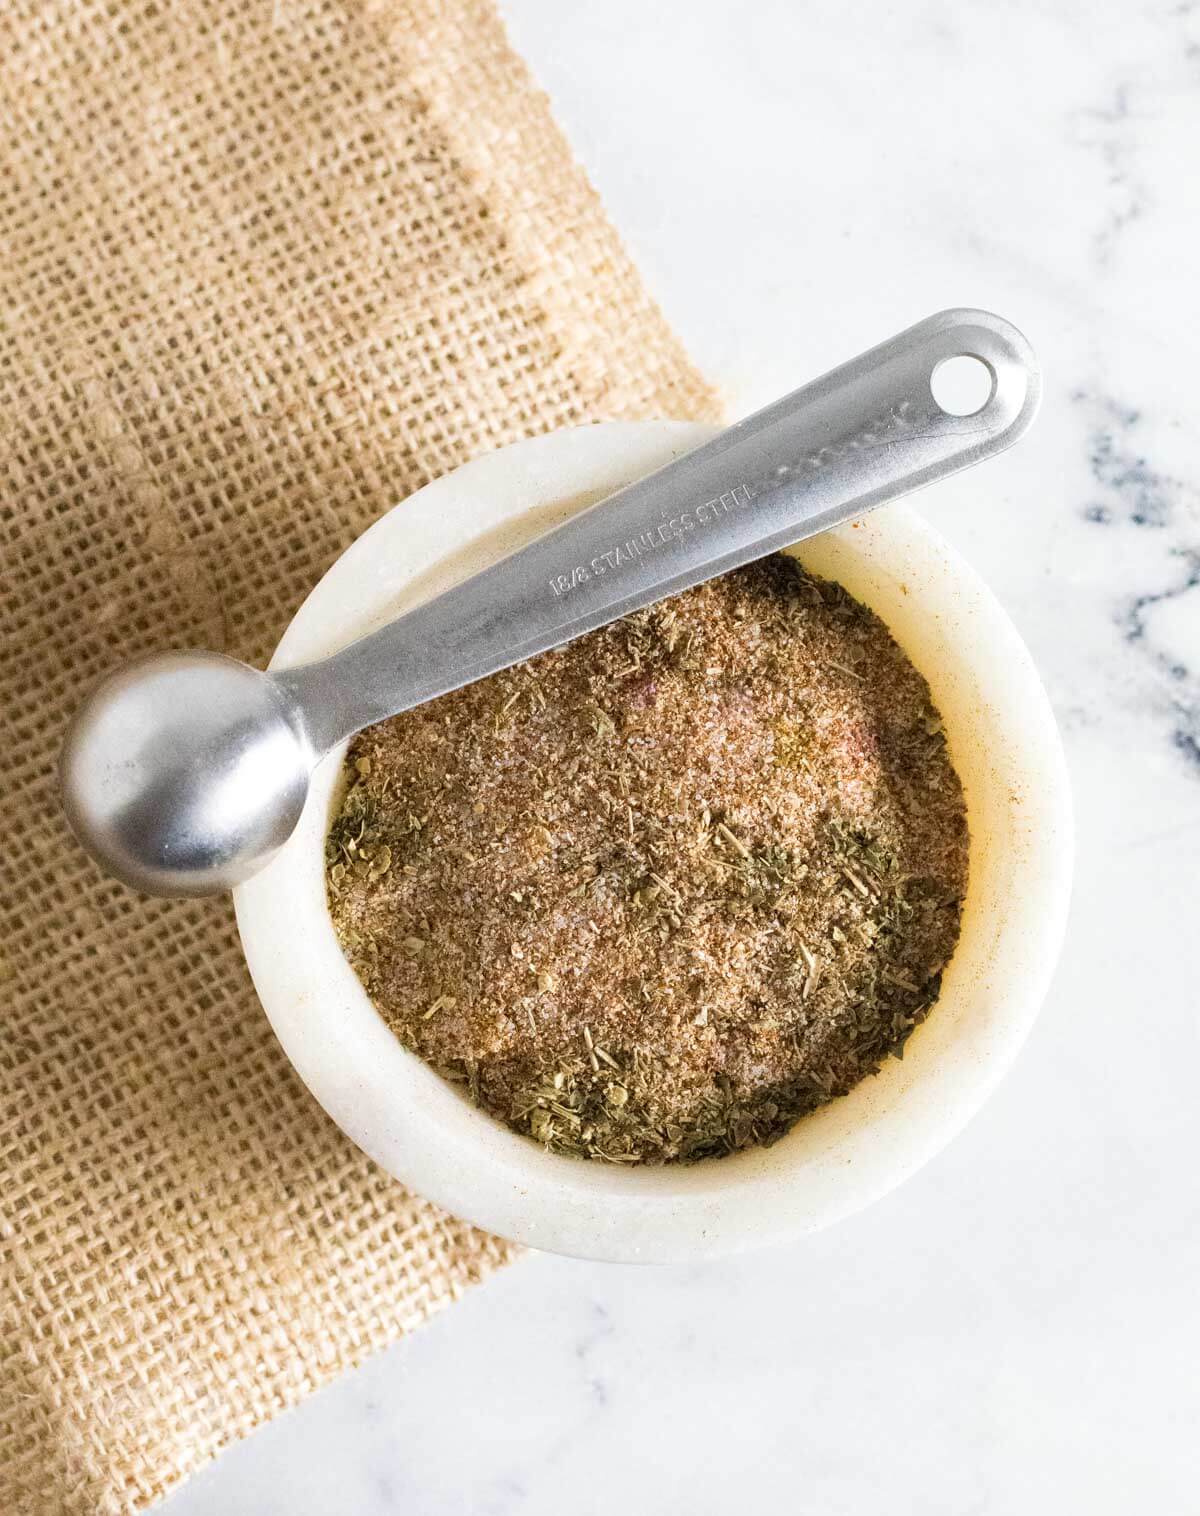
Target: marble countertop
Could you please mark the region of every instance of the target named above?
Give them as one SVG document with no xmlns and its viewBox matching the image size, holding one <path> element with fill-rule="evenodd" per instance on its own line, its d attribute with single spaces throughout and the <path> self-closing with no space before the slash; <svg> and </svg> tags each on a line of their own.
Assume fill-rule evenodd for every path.
<svg viewBox="0 0 1200 1516">
<path fill-rule="evenodd" d="M 543 1516 L 797 1508 L 824 1516 L 1172 1512 L 1195 1507 L 1200 1233 L 1196 1094 L 1200 856 L 1200 435 L 1195 402 L 1200 279 L 1200 2 L 926 0 L 922 5 L 646 0 L 506 0 L 508 22 L 670 320 L 740 415 L 939 307 L 982 304 L 1015 319 L 1039 349 L 1048 381 L 1043 413 L 1029 438 L 994 464 L 923 494 L 919 505 L 982 571 L 1016 620 L 1043 672 L 1066 742 L 1078 813 L 1078 875 L 1066 952 L 1040 1022 L 1014 1072 L 962 1137 L 908 1184 L 864 1214 L 788 1249 L 702 1267 L 639 1271 L 534 1257 L 487 1284 L 429 1326 L 230 1451 L 165 1505 L 168 1516 L 386 1516 Z"/>
</svg>

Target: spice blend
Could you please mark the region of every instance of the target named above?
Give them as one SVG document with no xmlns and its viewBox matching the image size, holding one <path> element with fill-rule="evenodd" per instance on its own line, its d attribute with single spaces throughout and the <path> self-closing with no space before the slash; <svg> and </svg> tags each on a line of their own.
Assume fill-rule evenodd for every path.
<svg viewBox="0 0 1200 1516">
<path fill-rule="evenodd" d="M 802 1116 L 874 1072 L 929 1011 L 958 935 L 968 862 L 964 798 L 926 685 L 878 618 L 839 587 L 774 556 L 361 733 L 347 754 L 348 787 L 327 839 L 330 911 L 342 946 L 377 1007 L 402 1041 L 495 1117 L 559 1153 L 627 1164 L 701 1159 L 776 1140 Z"/>
</svg>

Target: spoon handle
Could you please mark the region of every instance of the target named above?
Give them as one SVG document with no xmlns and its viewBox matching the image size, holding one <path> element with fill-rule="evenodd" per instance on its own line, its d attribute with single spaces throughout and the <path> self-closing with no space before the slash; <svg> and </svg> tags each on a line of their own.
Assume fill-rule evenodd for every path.
<svg viewBox="0 0 1200 1516">
<path fill-rule="evenodd" d="M 1018 439 L 1032 422 L 1040 395 L 1040 375 L 1030 345 L 1011 324 L 984 311 L 952 309 L 930 317 L 733 426 L 702 446 L 591 507 L 521 550 L 325 660 L 274 676 L 298 703 L 313 746 L 319 753 L 361 728 L 575 638 L 588 631 L 789 544 L 860 516 L 879 505 L 998 453 Z M 982 361 L 991 376 L 991 394 L 969 415 L 952 414 L 935 402 L 930 379 L 941 362 L 965 355 Z"/>
</svg>

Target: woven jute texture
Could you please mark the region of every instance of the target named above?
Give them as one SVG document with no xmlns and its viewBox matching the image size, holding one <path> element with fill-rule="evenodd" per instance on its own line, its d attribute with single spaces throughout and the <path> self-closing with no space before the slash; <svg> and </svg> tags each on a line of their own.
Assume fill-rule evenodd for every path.
<svg viewBox="0 0 1200 1516">
<path fill-rule="evenodd" d="M 711 416 L 715 406 L 644 293 L 486 0 L 301 0 L 6 0 L 0 11 L 0 764 L 0 1513 L 122 1512 L 145 1507 L 222 1446 L 431 1314 L 510 1255 L 506 1246 L 437 1211 L 378 1172 L 326 1119 L 288 1068 L 252 995 L 226 902 L 149 902 L 104 879 L 71 842 L 56 804 L 52 765 L 68 712 L 93 677 L 139 651 L 196 643 L 264 661 L 295 606 L 332 560 L 382 510 L 463 460 L 532 432 L 609 416 Z"/>
</svg>

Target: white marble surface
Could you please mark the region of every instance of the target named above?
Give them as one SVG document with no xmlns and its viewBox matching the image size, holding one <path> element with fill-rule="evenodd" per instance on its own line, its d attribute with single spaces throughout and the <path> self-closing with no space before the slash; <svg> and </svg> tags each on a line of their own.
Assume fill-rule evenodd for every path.
<svg viewBox="0 0 1200 1516">
<path fill-rule="evenodd" d="M 1195 397 L 1200 297 L 1200 5 L 1194 0 L 966 0 L 846 6 L 838 0 L 601 0 L 506 0 L 511 27 L 670 318 L 740 414 L 930 311 L 956 302 L 990 306 L 1018 321 L 1040 349 L 1049 387 L 1034 434 L 1000 462 L 922 497 L 923 507 L 989 578 L 1033 647 L 1063 726 L 1078 804 L 1079 877 L 1066 956 L 1037 1031 L 997 1098 L 940 1160 L 870 1212 L 789 1250 L 701 1268 L 635 1272 L 539 1257 L 491 1282 L 420 1333 L 229 1452 L 167 1504 L 168 1516 L 314 1516 L 318 1513 L 539 1516 L 781 1509 L 840 1515 L 1195 1511 L 1200 1197 L 1196 1103 L 1198 850 L 1200 846 L 1200 428 Z"/>
</svg>

